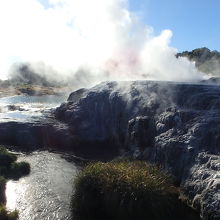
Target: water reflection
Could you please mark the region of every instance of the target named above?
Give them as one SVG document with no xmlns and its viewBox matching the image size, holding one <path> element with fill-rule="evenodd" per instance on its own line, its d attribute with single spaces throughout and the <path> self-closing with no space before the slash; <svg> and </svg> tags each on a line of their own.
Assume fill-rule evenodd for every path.
<svg viewBox="0 0 220 220">
<path fill-rule="evenodd" d="M 53 220 L 66 220 L 70 219 L 70 208 L 69 210 L 71 196 L 73 187 L 73 180 L 77 172 L 77 169 L 75 165 L 66 161 L 58 154 L 50 153 L 45 151 L 43 152 L 36 152 L 31 155 L 27 156 L 23 156 L 19 157 L 19 160 L 26 161 L 31 164 L 31 172 L 30 176 L 22 178 L 18 181 L 8 181 L 6 190 L 7 202 L 7 207 L 12 210 L 14 209 L 18 209 L 20 218 L 20 220 L 44 220 L 48 219 Z"/>
<path fill-rule="evenodd" d="M 8 181 L 7 186 L 6 195 L 8 202 L 7 207 L 9 208 L 7 209 L 14 210 L 16 207 L 16 194 L 15 185 L 12 181 Z"/>
</svg>

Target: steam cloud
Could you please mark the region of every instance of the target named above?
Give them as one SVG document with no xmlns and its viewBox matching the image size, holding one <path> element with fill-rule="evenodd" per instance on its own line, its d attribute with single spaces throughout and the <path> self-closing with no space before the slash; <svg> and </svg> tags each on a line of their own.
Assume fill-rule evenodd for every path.
<svg viewBox="0 0 220 220">
<path fill-rule="evenodd" d="M 191 81 L 202 79 L 203 75 L 195 68 L 195 64 L 190 62 L 185 58 L 175 58 L 177 50 L 169 46 L 172 35 L 171 30 L 163 30 L 159 36 L 154 35 L 153 28 L 143 24 L 138 16 L 134 13 L 128 10 L 128 0 L 47 0 L 48 7 L 45 7 L 40 0 L 8 0 L 0 2 L 0 25 L 1 29 L 0 52 L 0 77 L 5 78 L 8 72 L 13 71 L 14 68 L 9 68 L 13 63 L 20 62 L 29 62 L 36 72 L 42 72 L 50 78 L 57 77 L 61 79 L 72 77 L 73 83 L 84 86 L 93 84 L 105 80 L 125 80 L 148 79 L 164 80 Z"/>
</svg>

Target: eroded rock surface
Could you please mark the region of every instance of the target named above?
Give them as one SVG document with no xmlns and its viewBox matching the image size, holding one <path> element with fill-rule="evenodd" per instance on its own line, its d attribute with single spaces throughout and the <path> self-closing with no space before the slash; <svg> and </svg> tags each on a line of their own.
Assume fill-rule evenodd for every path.
<svg viewBox="0 0 220 220">
<path fill-rule="evenodd" d="M 176 180 L 183 188 L 189 204 L 200 211 L 201 217 L 205 219 L 220 219 L 220 86 L 208 85 L 186 84 L 166 82 L 136 81 L 134 82 L 110 82 L 102 83 L 88 90 L 84 89 L 73 92 L 69 97 L 68 102 L 62 104 L 55 112 L 57 118 L 67 123 L 71 129 L 74 138 L 80 146 L 87 146 L 91 151 L 99 147 L 100 151 L 106 148 L 113 151 L 118 150 L 118 153 L 123 153 L 127 155 L 131 155 L 135 158 L 141 158 L 161 165 L 175 176 Z"/>
</svg>

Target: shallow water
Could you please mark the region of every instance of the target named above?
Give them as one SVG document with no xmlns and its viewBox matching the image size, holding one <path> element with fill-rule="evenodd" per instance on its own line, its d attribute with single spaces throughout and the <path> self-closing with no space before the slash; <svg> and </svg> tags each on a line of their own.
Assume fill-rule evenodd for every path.
<svg viewBox="0 0 220 220">
<path fill-rule="evenodd" d="M 41 152 L 35 152 L 30 155 L 19 156 L 19 161 L 26 161 L 30 163 L 31 167 L 31 175 L 24 177 L 17 181 L 8 181 L 6 191 L 7 202 L 7 206 L 9 210 L 17 209 L 19 212 L 19 220 L 66 220 L 70 219 L 70 201 L 73 189 L 73 181 L 77 173 L 78 169 L 73 163 L 68 162 L 62 158 L 60 154 L 50 153 L 46 151 Z"/>
<path fill-rule="evenodd" d="M 73 181 L 76 175 L 78 168 L 72 163 L 68 162 L 62 158 L 60 154 L 52 153 L 45 151 L 37 152 L 27 155 L 21 155 L 18 157 L 18 161 L 26 161 L 30 163 L 31 167 L 31 172 L 29 176 L 24 177 L 17 181 L 8 181 L 6 189 L 7 204 L 6 205 L 9 210 L 17 209 L 19 212 L 19 220 L 44 220 L 48 219 L 53 220 L 66 220 L 70 219 L 70 201 L 73 189 Z M 42 96 L 13 96 L 0 98 L 0 122 L 18 121 L 19 122 L 29 122 L 36 121 L 43 118 L 51 109 L 57 107 L 62 102 L 66 100 L 66 96 L 47 95 Z"/>
<path fill-rule="evenodd" d="M 15 121 L 25 122 L 29 122 L 35 120 L 39 119 L 38 118 L 43 116 L 43 113 L 47 113 L 51 108 L 54 108 L 58 106 L 68 98 L 64 95 L 44 95 L 42 96 L 12 96 L 1 98 L 0 99 L 0 122 Z M 11 105 L 13 108 L 15 109 L 11 109 Z"/>
</svg>

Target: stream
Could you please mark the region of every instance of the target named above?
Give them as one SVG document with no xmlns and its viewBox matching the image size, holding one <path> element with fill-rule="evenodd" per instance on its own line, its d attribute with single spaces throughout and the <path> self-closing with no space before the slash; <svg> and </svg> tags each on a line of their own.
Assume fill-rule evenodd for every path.
<svg viewBox="0 0 220 220">
<path fill-rule="evenodd" d="M 49 151 L 36 151 L 28 155 L 22 154 L 18 156 L 18 161 L 25 161 L 31 164 L 31 174 L 16 181 L 11 180 L 7 182 L 6 191 L 7 204 L 6 205 L 9 210 L 17 209 L 19 212 L 19 220 L 66 220 L 70 219 L 70 204 L 73 187 L 73 182 L 79 168 L 78 169 L 74 163 L 69 162 L 63 158 L 61 154 L 48 152 Z M 61 96 L 52 95 L 36 96 L 24 96 L 12 96 L 0 98 L 0 123 L 11 122 L 18 122 L 23 123 L 36 122 L 43 119 L 45 115 L 49 114 L 51 108 L 55 108 L 68 98 L 65 95 Z"/>
<path fill-rule="evenodd" d="M 9 210 L 17 209 L 19 212 L 19 220 L 70 220 L 70 203 L 73 190 L 73 182 L 78 170 L 74 163 L 71 163 L 62 158 L 60 154 L 55 153 L 51 153 L 47 151 L 42 151 L 40 152 L 33 152 L 32 154 L 19 156 L 18 161 L 25 161 L 30 163 L 31 167 L 31 172 L 29 176 L 23 177 L 17 181 L 8 181 L 6 189 L 7 204 L 6 205 Z"/>
</svg>

